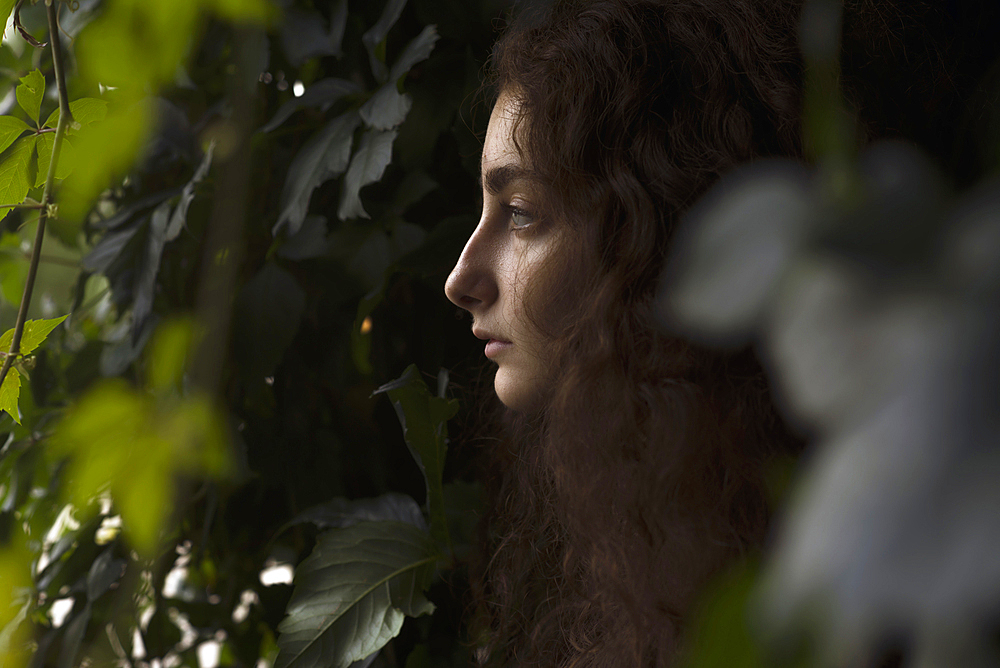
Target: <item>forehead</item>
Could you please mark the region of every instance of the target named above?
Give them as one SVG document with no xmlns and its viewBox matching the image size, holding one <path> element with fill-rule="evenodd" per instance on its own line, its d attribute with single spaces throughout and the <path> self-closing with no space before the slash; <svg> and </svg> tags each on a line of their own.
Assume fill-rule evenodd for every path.
<svg viewBox="0 0 1000 668">
<path fill-rule="evenodd" d="M 484 143 L 481 161 L 481 171 L 484 176 L 489 169 L 509 164 L 521 164 L 521 159 L 516 149 L 513 139 L 513 132 L 519 109 L 519 104 L 515 98 L 507 93 L 501 93 L 492 111 Z"/>
</svg>

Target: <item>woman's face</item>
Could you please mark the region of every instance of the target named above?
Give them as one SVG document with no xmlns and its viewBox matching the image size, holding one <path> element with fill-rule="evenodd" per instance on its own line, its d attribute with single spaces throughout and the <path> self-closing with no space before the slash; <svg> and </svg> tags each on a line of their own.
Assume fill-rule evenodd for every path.
<svg viewBox="0 0 1000 668">
<path fill-rule="evenodd" d="M 545 297 L 542 269 L 559 249 L 564 227 L 542 217 L 539 190 L 528 165 L 524 164 L 515 147 L 512 136 L 518 105 L 514 97 L 502 93 L 492 112 L 484 144 L 481 163 L 483 198 L 482 216 L 446 283 L 445 291 L 449 300 L 473 314 L 473 335 L 486 341 L 485 354 L 498 365 L 494 386 L 499 398 L 508 408 L 522 412 L 536 411 L 548 387 L 551 373 L 551 360 L 546 357 L 549 341 L 527 317 L 523 298 L 527 289 L 534 297 Z"/>
</svg>

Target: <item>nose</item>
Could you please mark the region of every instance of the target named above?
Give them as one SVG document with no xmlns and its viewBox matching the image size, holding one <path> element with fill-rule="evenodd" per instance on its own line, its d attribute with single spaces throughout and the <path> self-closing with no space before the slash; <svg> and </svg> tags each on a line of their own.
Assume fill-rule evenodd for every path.
<svg viewBox="0 0 1000 668">
<path fill-rule="evenodd" d="M 496 252 L 486 230 L 485 221 L 481 221 L 466 244 L 457 263 L 447 279 L 445 286 L 445 293 L 448 299 L 458 306 L 474 313 L 487 308 L 498 298 L 498 287 L 494 273 Z"/>
</svg>

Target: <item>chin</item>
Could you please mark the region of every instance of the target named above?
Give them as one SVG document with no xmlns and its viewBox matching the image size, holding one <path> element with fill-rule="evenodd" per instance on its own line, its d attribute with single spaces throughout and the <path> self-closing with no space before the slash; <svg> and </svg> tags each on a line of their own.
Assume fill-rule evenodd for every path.
<svg viewBox="0 0 1000 668">
<path fill-rule="evenodd" d="M 525 379 L 523 374 L 518 374 L 501 366 L 497 371 L 494 382 L 494 387 L 499 400 L 510 410 L 521 413 L 531 413 L 540 410 L 542 403 L 541 383 L 537 382 L 535 378 Z"/>
</svg>

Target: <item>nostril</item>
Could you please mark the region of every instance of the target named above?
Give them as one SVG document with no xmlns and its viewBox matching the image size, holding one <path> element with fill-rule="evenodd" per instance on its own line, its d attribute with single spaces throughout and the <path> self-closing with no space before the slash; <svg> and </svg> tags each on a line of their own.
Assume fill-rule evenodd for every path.
<svg viewBox="0 0 1000 668">
<path fill-rule="evenodd" d="M 465 295 L 459 298 L 460 306 L 463 308 L 467 309 L 480 303 L 481 303 L 481 300 L 470 296 Z"/>
</svg>

